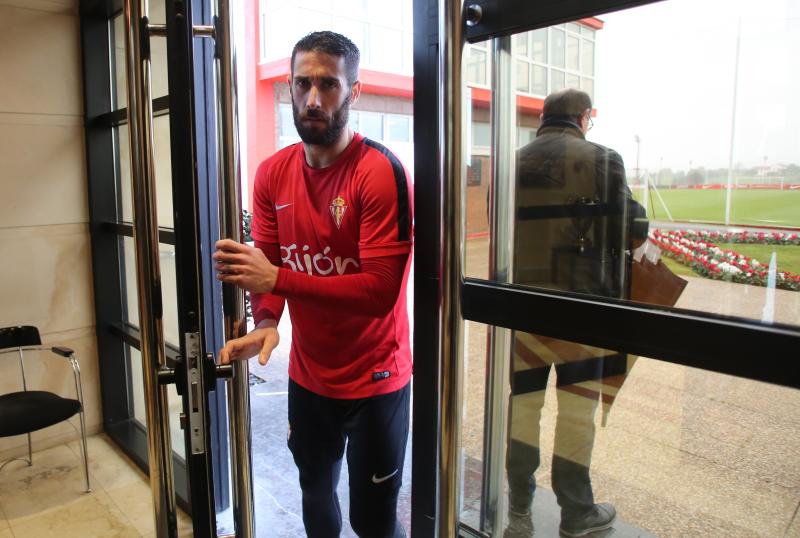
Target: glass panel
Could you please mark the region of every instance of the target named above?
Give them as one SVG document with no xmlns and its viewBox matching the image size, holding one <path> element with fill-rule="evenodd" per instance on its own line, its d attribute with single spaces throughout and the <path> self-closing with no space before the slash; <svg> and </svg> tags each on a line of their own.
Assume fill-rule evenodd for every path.
<svg viewBox="0 0 800 538">
<path fill-rule="evenodd" d="M 161 290 L 163 309 L 163 326 L 165 342 L 179 348 L 180 342 L 180 336 L 178 324 L 177 276 L 176 269 L 175 247 L 173 245 L 159 244 L 161 279 Z"/>
<path fill-rule="evenodd" d="M 584 91 L 589 95 L 592 100 L 594 100 L 594 79 L 582 77 L 580 83 L 580 89 Z"/>
<path fill-rule="evenodd" d="M 398 54 L 397 46 L 402 43 L 402 35 L 400 31 L 382 27 L 374 26 L 370 26 L 370 46 L 369 50 L 370 58 L 369 66 L 374 69 L 392 72 L 397 72 L 402 70 L 402 65 L 398 65 L 402 60 L 402 56 Z M 383 8 L 393 5 L 390 3 Z"/>
<path fill-rule="evenodd" d="M 576 23 L 566 23 L 566 28 L 569 32 L 578 33 L 580 32 L 580 25 Z"/>
<path fill-rule="evenodd" d="M 534 61 L 542 63 L 547 63 L 547 29 L 541 29 L 531 32 L 532 47 L 532 51 L 531 57 Z"/>
<path fill-rule="evenodd" d="M 464 405 L 461 443 L 462 469 L 460 520 L 465 524 L 475 529 L 480 528 L 481 500 L 484 472 L 484 449 L 483 445 L 485 421 L 486 360 L 487 326 L 467 321 L 464 328 L 465 348 L 464 366 L 465 370 L 464 379 Z"/>
<path fill-rule="evenodd" d="M 532 82 L 531 93 L 542 96 L 547 96 L 547 68 L 539 65 L 532 65 Z"/>
<path fill-rule="evenodd" d="M 155 171 L 157 212 L 158 227 L 170 228 L 174 227 L 173 220 L 172 189 L 171 178 L 170 124 L 168 114 L 154 118 L 153 126 L 154 150 L 153 154 Z"/>
<path fill-rule="evenodd" d="M 159 247 L 160 256 L 159 260 L 161 273 L 164 335 L 166 342 L 178 348 L 180 343 L 178 325 L 175 251 L 174 246 L 162 244 Z M 139 327 L 138 308 L 138 298 L 136 272 L 135 249 L 134 242 L 131 237 L 121 237 L 122 259 L 121 265 L 123 273 L 121 280 L 123 292 L 123 309 L 124 321 L 136 327 Z"/>
<path fill-rule="evenodd" d="M 514 36 L 513 46 L 515 55 L 527 56 L 528 52 L 528 33 L 522 33 Z"/>
<path fill-rule="evenodd" d="M 281 104 L 279 107 L 279 136 L 283 137 L 290 136 L 297 136 L 297 132 L 294 123 L 293 116 L 290 104 Z"/>
<path fill-rule="evenodd" d="M 152 82 L 151 91 L 151 95 L 153 99 L 168 95 L 168 75 L 167 70 L 168 62 L 165 38 L 154 37 L 150 39 L 151 53 L 151 78 Z M 163 3 L 156 2 L 152 4 L 161 4 L 159 9 L 163 14 L 164 8 Z"/>
<path fill-rule="evenodd" d="M 554 66 L 563 68 L 565 65 L 565 38 L 564 31 L 556 28 L 550 28 L 550 56 L 551 64 Z"/>
<path fill-rule="evenodd" d="M 535 139 L 536 135 L 536 129 L 528 127 L 519 127 L 517 137 L 517 143 L 520 147 L 525 145 L 531 142 Z"/>
<path fill-rule="evenodd" d="M 295 126 L 294 123 L 291 104 L 279 104 L 279 147 L 282 148 L 300 141 L 300 139 Z M 350 122 L 351 126 L 353 125 L 352 120 L 355 114 L 351 112 Z"/>
<path fill-rule="evenodd" d="M 125 347 L 131 374 L 129 381 L 130 385 L 130 393 L 132 397 L 133 405 L 133 417 L 145 427 L 147 426 L 147 417 L 145 399 L 144 384 L 141 355 L 139 350 L 126 344 Z"/>
<path fill-rule="evenodd" d="M 567 73 L 566 78 L 565 87 L 569 88 L 580 89 L 580 80 L 578 76 L 574 74 Z"/>
<path fill-rule="evenodd" d="M 594 75 L 594 42 L 583 39 L 582 41 L 581 58 L 581 69 L 580 67 L 581 74 L 590 76 Z"/>
<path fill-rule="evenodd" d="M 472 122 L 472 146 L 487 147 L 491 146 L 491 127 L 489 123 L 477 122 Z"/>
<path fill-rule="evenodd" d="M 467 82 L 479 85 L 486 85 L 487 83 L 486 75 L 487 53 L 483 51 L 474 49 L 474 46 L 469 46 L 468 51 L 465 69 Z"/>
<path fill-rule="evenodd" d="M 594 39 L 595 35 L 595 30 L 592 29 L 586 26 L 581 25 L 581 34 L 585 37 L 589 38 L 590 39 Z"/>
<path fill-rule="evenodd" d="M 142 365 L 141 352 L 137 349 L 126 344 L 125 347 L 130 369 L 130 393 L 132 397 L 134 418 L 146 428 L 147 424 L 147 415 L 145 399 L 144 379 Z M 175 385 L 171 383 L 168 387 L 168 415 L 170 423 L 171 444 L 172 450 L 181 457 L 185 457 L 185 444 L 183 432 L 180 428 L 180 421 L 179 417 L 182 410 L 182 398 L 177 392 Z"/>
<path fill-rule="evenodd" d="M 517 90 L 526 93 L 530 92 L 530 64 L 524 60 L 515 60 L 516 70 L 516 84 Z"/>
<path fill-rule="evenodd" d="M 795 410 L 800 407 L 799 391 L 519 331 L 510 336 L 508 350 L 491 356 L 487 352 L 491 327 L 471 322 L 466 324 L 464 389 L 462 522 L 476 529 L 480 513 L 500 515 L 500 526 L 489 535 L 506 537 L 559 536 L 559 527 L 576 535 L 589 526 L 581 516 L 593 503 L 610 503 L 618 514 L 612 530 L 588 536 L 792 536 L 798 495 L 786 485 L 800 483 L 796 454 L 800 444 Z M 495 410 L 508 404 L 507 413 L 495 412 L 492 422 L 486 402 L 488 364 L 504 364 L 511 382 L 490 397 Z M 484 480 L 496 485 L 500 503 L 482 505 L 480 493 Z M 504 419 L 507 437 L 484 453 L 484 442 L 490 432 L 502 432 Z M 486 469 L 500 469 L 499 475 L 487 474 Z"/>
<path fill-rule="evenodd" d="M 132 188 L 130 170 L 130 151 L 129 132 L 127 123 L 114 128 L 116 153 L 115 158 L 115 167 L 118 172 L 116 180 L 119 194 L 118 203 L 118 217 L 121 217 L 121 222 L 133 222 L 132 194 Z"/>
<path fill-rule="evenodd" d="M 351 110 L 349 115 L 348 124 L 350 128 L 356 132 L 360 132 L 359 125 L 359 112 Z"/>
<path fill-rule="evenodd" d="M 135 251 L 133 238 L 129 237 L 121 237 L 121 284 L 123 308 L 123 321 L 124 321 L 138 328 L 139 324 L 138 301 L 138 284 L 136 276 L 136 270 Z"/>
<path fill-rule="evenodd" d="M 389 115 L 387 118 L 388 140 L 399 142 L 410 142 L 410 120 L 411 118 L 407 116 L 403 116 Z"/>
<path fill-rule="evenodd" d="M 113 18 L 111 25 L 111 55 L 114 90 L 112 92 L 112 109 L 119 109 L 127 107 L 127 78 L 125 58 L 125 20 L 123 14 L 121 13 Z"/>
<path fill-rule="evenodd" d="M 359 121 L 360 133 L 373 140 L 379 141 L 383 139 L 383 115 L 374 113 L 360 112 L 359 115 Z"/>
<path fill-rule="evenodd" d="M 558 70 L 552 69 L 550 70 L 551 82 L 550 89 L 551 93 L 564 88 L 565 86 L 565 72 Z"/>
<path fill-rule="evenodd" d="M 534 287 L 624 299 L 769 323 L 800 326 L 800 157 L 792 124 L 800 124 L 800 110 L 792 104 L 800 88 L 800 78 L 783 75 L 779 59 L 800 51 L 800 19 L 785 20 L 772 11 L 760 10 L 757 17 L 735 9 L 720 22 L 709 12 L 696 17 L 687 3 L 677 0 L 604 15 L 605 27 L 597 33 L 595 77 L 583 77 L 550 67 L 550 91 L 579 87 L 589 94 L 597 123 L 584 135 L 577 120 L 589 103 L 562 104 L 553 121 L 575 121 L 570 138 L 540 136 L 519 150 L 514 185 L 515 237 L 511 240 L 515 283 Z M 687 54 L 677 55 L 663 44 L 676 42 L 659 21 L 680 21 L 692 19 L 685 31 L 699 34 L 713 27 L 713 47 L 691 48 L 679 39 Z M 538 128 L 542 104 L 520 102 L 505 129 Z M 720 104 L 709 117 L 719 133 L 712 138 L 702 129 L 685 129 L 707 114 L 696 98 L 697 92 L 716 95 Z M 483 209 L 467 216 L 469 234 L 488 233 Z M 640 80 L 664 80 L 644 98 L 640 86 L 628 83 L 631 71 Z M 541 96 L 543 67 L 534 64 L 531 92 Z M 734 80 L 735 48 L 739 16 L 742 20 L 738 78 Z M 652 102 L 669 103 L 669 112 L 653 119 Z M 553 45 L 564 32 L 550 27 Z M 524 82 L 524 63 L 513 66 Z M 517 92 L 525 89 L 522 83 L 502 91 Z M 682 83 L 693 72 L 691 89 Z M 554 125 L 553 134 L 566 126 Z M 771 80 L 769 88 L 758 81 Z"/>
<path fill-rule="evenodd" d="M 566 68 L 577 72 L 579 68 L 579 61 L 580 57 L 579 52 L 579 46 L 580 40 L 577 36 L 568 35 L 566 43 Z"/>
</svg>

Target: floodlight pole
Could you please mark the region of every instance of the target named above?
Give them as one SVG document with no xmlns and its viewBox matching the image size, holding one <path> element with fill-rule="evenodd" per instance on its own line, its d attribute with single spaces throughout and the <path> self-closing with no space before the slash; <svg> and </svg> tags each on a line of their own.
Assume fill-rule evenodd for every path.
<svg viewBox="0 0 800 538">
<path fill-rule="evenodd" d="M 739 60 L 740 52 L 741 24 L 741 15 L 737 24 L 737 32 L 735 54 L 734 79 L 733 84 L 733 95 L 729 157 L 725 213 L 725 226 L 730 225 L 731 193 L 733 186 L 733 158 L 735 135 L 735 130 L 737 99 Z"/>
</svg>

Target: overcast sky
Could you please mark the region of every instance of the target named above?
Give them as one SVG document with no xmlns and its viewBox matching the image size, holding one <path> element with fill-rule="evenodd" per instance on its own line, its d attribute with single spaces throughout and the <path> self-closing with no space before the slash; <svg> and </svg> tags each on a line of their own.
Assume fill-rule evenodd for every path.
<svg viewBox="0 0 800 538">
<path fill-rule="evenodd" d="M 678 170 L 694 167 L 725 168 L 729 162 L 733 105 L 737 26 L 741 19 L 741 34 L 734 139 L 733 162 L 746 166 L 767 163 L 800 163 L 800 2 L 789 0 L 670 0 L 656 4 L 600 16 L 606 27 L 597 32 L 595 105 L 598 113 L 588 139 L 610 146 L 621 153 L 629 169 L 636 166 L 637 147 L 633 137 L 640 136 L 640 166 L 655 172 L 661 165 Z"/>
</svg>

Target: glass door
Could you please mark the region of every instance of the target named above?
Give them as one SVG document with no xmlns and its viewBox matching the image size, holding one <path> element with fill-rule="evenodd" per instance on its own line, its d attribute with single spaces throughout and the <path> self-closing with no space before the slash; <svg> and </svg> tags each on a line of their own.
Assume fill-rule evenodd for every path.
<svg viewBox="0 0 800 538">
<path fill-rule="evenodd" d="M 793 260 L 800 253 L 797 184 L 800 158 L 793 126 L 800 119 L 792 98 L 800 87 L 784 68 L 799 48 L 796 6 L 779 0 L 759 4 L 672 0 L 657 3 L 600 1 L 577 3 L 444 2 L 439 24 L 441 191 L 441 272 L 439 490 L 437 499 L 439 535 L 496 536 L 788 536 L 800 532 L 797 495 L 786 486 L 800 481 L 794 455 L 800 445 L 800 426 L 793 411 L 800 405 L 800 368 L 791 357 L 800 342 L 800 269 Z"/>
<path fill-rule="evenodd" d="M 246 366 L 228 385 L 222 378 L 233 376 L 231 370 L 214 367 L 213 351 L 220 348 L 235 322 L 237 306 L 244 317 L 243 303 L 229 289 L 222 293 L 211 268 L 210 255 L 214 241 L 221 235 L 238 238 L 241 226 L 230 169 L 236 169 L 232 139 L 235 81 L 230 80 L 232 53 L 227 2 L 108 2 L 81 3 L 86 95 L 87 163 L 90 181 L 95 284 L 106 432 L 150 475 L 156 536 L 174 536 L 191 528 L 194 536 L 215 536 L 235 531 L 240 536 L 253 536 L 253 524 Z M 192 517 L 190 522 L 177 516 L 176 504 Z"/>
</svg>

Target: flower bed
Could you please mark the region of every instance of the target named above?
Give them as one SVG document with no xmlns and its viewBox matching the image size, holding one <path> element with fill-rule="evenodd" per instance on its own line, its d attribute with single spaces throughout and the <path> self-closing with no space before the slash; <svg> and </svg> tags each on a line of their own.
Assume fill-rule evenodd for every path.
<svg viewBox="0 0 800 538">
<path fill-rule="evenodd" d="M 769 233 L 761 232 L 753 233 L 745 231 L 741 232 L 724 232 L 699 230 L 684 232 L 693 236 L 708 242 L 717 243 L 735 243 L 758 244 L 783 245 L 793 245 L 800 246 L 800 235 L 796 233 L 773 232 Z"/>
<path fill-rule="evenodd" d="M 759 243 L 789 245 L 800 245 L 797 234 L 784 234 L 780 233 L 770 234 L 761 233 L 755 234 L 742 233 L 677 230 L 668 230 L 652 229 L 649 234 L 650 240 L 662 249 L 662 254 L 692 268 L 694 272 L 708 278 L 762 286 L 767 286 L 769 274 L 769 266 L 755 259 L 730 250 L 719 248 L 714 241 L 739 243 Z M 775 287 L 800 292 L 800 275 L 775 271 Z"/>
</svg>

